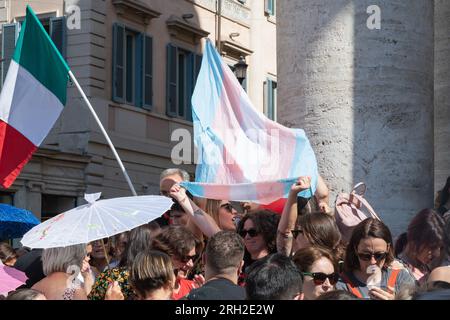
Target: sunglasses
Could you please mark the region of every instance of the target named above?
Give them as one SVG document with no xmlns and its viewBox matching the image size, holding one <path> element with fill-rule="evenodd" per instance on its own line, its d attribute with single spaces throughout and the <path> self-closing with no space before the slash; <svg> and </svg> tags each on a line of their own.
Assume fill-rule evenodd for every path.
<svg viewBox="0 0 450 320">
<path fill-rule="evenodd" d="M 246 230 L 244 229 L 239 233 L 242 238 L 245 238 L 247 234 L 251 237 L 254 237 L 258 235 L 259 233 L 256 229 L 252 229 Z"/>
<path fill-rule="evenodd" d="M 229 203 L 226 203 L 221 205 L 220 204 L 220 208 L 223 208 L 229 211 L 230 212 L 234 211 L 233 210 L 233 206 Z"/>
<path fill-rule="evenodd" d="M 360 260 L 365 261 L 370 261 L 373 256 L 377 262 L 379 262 L 387 257 L 387 252 L 377 252 L 375 253 L 357 253 L 357 257 L 358 256 Z"/>
<path fill-rule="evenodd" d="M 303 230 L 301 229 L 294 229 L 296 230 L 291 230 L 291 232 L 293 235 L 294 239 L 296 239 L 300 233 L 303 234 Z"/>
<path fill-rule="evenodd" d="M 303 272 L 301 273 L 305 276 L 311 276 L 315 285 L 322 285 L 326 280 L 328 278 L 331 285 L 335 285 L 339 279 L 339 274 L 337 273 L 326 274 L 321 272 L 313 273 L 307 272 Z"/>
<path fill-rule="evenodd" d="M 191 256 L 185 255 L 187 256 L 180 257 L 180 261 L 183 263 L 188 263 L 190 260 L 195 261 L 197 257 L 197 255 L 193 255 Z"/>
</svg>

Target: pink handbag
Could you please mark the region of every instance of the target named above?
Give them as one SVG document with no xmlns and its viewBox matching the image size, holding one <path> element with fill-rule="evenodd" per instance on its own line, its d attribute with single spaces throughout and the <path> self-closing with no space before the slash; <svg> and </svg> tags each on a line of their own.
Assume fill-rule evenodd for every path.
<svg viewBox="0 0 450 320">
<path fill-rule="evenodd" d="M 337 225 L 342 235 L 343 241 L 347 244 L 349 241 L 354 227 L 362 221 L 370 217 L 375 218 L 382 221 L 371 206 L 363 196 L 366 190 L 366 186 L 362 181 L 355 186 L 350 194 L 344 193 L 338 194 L 335 204 L 335 217 Z"/>
</svg>

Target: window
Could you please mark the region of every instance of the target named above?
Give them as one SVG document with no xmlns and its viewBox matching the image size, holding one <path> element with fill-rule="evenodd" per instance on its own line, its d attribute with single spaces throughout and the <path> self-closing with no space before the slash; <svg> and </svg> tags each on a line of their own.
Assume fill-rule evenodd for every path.
<svg viewBox="0 0 450 320">
<path fill-rule="evenodd" d="M 265 0 L 265 12 L 267 15 L 274 16 L 276 15 L 276 0 Z"/>
<path fill-rule="evenodd" d="M 180 118 L 192 121 L 192 112 L 191 99 L 195 84 L 201 65 L 201 56 L 187 50 L 169 44 L 167 47 L 167 90 L 166 112 L 168 116 Z"/>
<path fill-rule="evenodd" d="M 247 81 L 247 75 L 243 81 L 242 81 L 241 85 L 245 92 L 246 91 L 247 93 L 247 85 L 246 87 Z M 235 75 L 235 69 L 236 69 L 234 65 L 228 65 L 228 66 Z"/>
<path fill-rule="evenodd" d="M 1 71 L 0 75 L 1 79 L 0 84 L 2 87 L 6 77 L 10 62 L 15 50 L 17 40 L 19 35 L 20 29 L 25 17 L 16 18 L 17 23 L 7 24 L 2 24 L 2 52 L 1 56 L 2 60 L 1 65 Z M 50 36 L 58 49 L 64 58 L 66 57 L 66 28 L 65 17 L 42 17 L 40 20 L 44 28 Z"/>
<path fill-rule="evenodd" d="M 153 102 L 152 81 L 153 83 L 152 71 L 153 67 L 152 62 L 152 38 L 142 33 L 137 32 L 118 23 L 113 25 L 113 86 L 112 91 L 113 93 L 112 100 L 119 103 L 124 103 L 148 109 L 151 109 Z"/>
<path fill-rule="evenodd" d="M 4 192 L 0 192 L 0 203 L 4 204 L 13 205 L 14 205 L 14 194 L 12 193 Z"/>
<path fill-rule="evenodd" d="M 125 102 L 129 104 L 134 104 L 135 98 L 135 90 L 136 86 L 134 82 L 135 80 L 134 73 L 135 75 L 135 64 L 136 60 L 135 56 L 136 52 L 136 35 L 133 33 L 127 30 L 125 36 L 125 91 L 126 93 L 125 98 Z"/>
<path fill-rule="evenodd" d="M 277 108 L 277 82 L 274 81 L 270 79 L 267 79 L 264 83 L 264 114 L 270 119 L 274 121 L 276 121 Z"/>
<path fill-rule="evenodd" d="M 41 207 L 41 221 L 43 222 L 59 214 L 74 208 L 77 206 L 77 197 L 62 196 L 45 194 L 42 194 Z"/>
</svg>

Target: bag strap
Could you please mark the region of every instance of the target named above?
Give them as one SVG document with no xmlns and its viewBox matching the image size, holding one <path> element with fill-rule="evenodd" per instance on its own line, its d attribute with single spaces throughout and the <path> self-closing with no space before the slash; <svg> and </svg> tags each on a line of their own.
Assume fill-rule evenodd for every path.
<svg viewBox="0 0 450 320">
<path fill-rule="evenodd" d="M 353 203 L 355 203 L 354 199 L 356 199 L 357 200 L 365 207 L 371 216 L 372 217 L 380 221 L 382 221 L 380 218 L 366 199 L 359 195 L 354 193 L 351 193 L 350 196 L 350 201 Z M 354 198 L 353 200 L 352 197 Z"/>
<path fill-rule="evenodd" d="M 359 182 L 354 186 L 352 191 L 351 193 L 357 194 L 361 196 L 363 196 L 365 194 L 366 190 L 366 186 L 364 182 Z"/>
<path fill-rule="evenodd" d="M 344 281 L 345 282 L 348 289 L 351 292 L 357 297 L 361 299 L 363 298 L 363 296 L 358 288 L 354 286 L 349 278 L 345 273 L 342 273 L 341 276 Z"/>
<path fill-rule="evenodd" d="M 388 280 L 387 284 L 388 288 L 390 287 L 395 288 L 396 281 L 399 273 L 400 273 L 401 269 L 393 269 Z"/>
</svg>

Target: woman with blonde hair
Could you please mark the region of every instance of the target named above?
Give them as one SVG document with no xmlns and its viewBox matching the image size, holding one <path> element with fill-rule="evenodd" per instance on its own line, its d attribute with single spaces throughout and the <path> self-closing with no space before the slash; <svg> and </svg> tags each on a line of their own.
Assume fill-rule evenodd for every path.
<svg viewBox="0 0 450 320">
<path fill-rule="evenodd" d="M 205 212 L 209 214 L 214 220 L 218 226 L 221 230 L 230 231 L 236 231 L 237 222 L 240 220 L 236 219 L 239 217 L 237 210 L 233 207 L 229 201 L 223 200 L 218 200 L 208 199 L 206 202 L 206 207 Z"/>
</svg>

